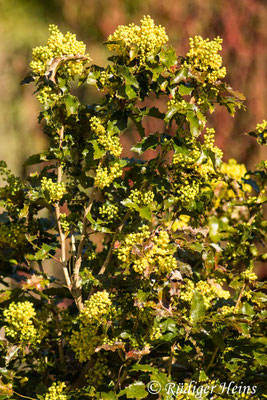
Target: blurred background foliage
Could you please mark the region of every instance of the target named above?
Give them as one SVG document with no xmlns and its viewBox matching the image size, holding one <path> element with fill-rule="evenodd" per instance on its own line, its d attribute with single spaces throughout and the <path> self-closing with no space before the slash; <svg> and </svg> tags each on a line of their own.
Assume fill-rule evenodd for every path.
<svg viewBox="0 0 267 400">
<path fill-rule="evenodd" d="M 188 37 L 196 35 L 213 38 L 218 35 L 223 38 L 223 59 L 228 71 L 228 80 L 233 88 L 245 93 L 247 112 L 240 111 L 235 119 L 231 118 L 223 108 L 209 121 L 216 129 L 216 144 L 224 150 L 226 158 L 233 157 L 251 167 L 260 159 L 264 158 L 263 149 L 260 149 L 255 140 L 241 134 L 250 130 L 267 115 L 267 54 L 266 50 L 267 38 L 267 0 L 188 0 L 184 1 L 172 0 L 47 0 L 0 0 L 0 67 L 1 71 L 0 78 L 1 93 L 0 102 L 0 158 L 5 160 L 14 173 L 24 175 L 21 165 L 27 156 L 44 148 L 46 141 L 37 124 L 37 117 L 39 106 L 34 96 L 32 86 L 19 86 L 20 82 L 27 73 L 32 48 L 46 43 L 49 23 L 57 23 L 62 31 L 70 30 L 86 43 L 94 63 L 105 65 L 108 54 L 105 46 L 100 45 L 119 24 L 137 23 L 144 14 L 150 14 L 157 24 L 165 25 L 170 40 L 179 54 L 185 54 L 188 49 Z M 94 100 L 95 92 L 81 93 L 89 103 Z M 147 121 L 149 132 L 157 129 L 154 121 Z"/>
</svg>

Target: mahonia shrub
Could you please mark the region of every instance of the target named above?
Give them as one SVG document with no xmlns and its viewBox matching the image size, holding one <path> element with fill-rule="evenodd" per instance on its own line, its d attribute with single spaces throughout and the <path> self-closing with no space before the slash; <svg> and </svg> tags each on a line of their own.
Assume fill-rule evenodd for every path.
<svg viewBox="0 0 267 400">
<path fill-rule="evenodd" d="M 14 176 L 3 161 L 0 165 L 1 178 L 0 273 L 0 337 L 1 359 L 0 398 L 52 400 L 85 399 L 216 399 L 263 398 L 266 362 L 264 332 L 266 288 L 254 273 L 254 264 L 266 261 L 264 250 L 267 224 L 263 217 L 263 207 L 266 200 L 266 162 L 262 161 L 253 172 L 233 159 L 223 161 L 223 152 L 215 144 L 216 133 L 210 125 L 210 115 L 219 106 L 225 107 L 233 117 L 237 108 L 242 110 L 244 97 L 225 82 L 226 70 L 220 54 L 222 43 L 220 38 L 209 40 L 199 36 L 190 39 L 188 53 L 182 57 L 170 46 L 164 27 L 156 25 L 149 16 L 144 16 L 139 25 L 119 26 L 105 43 L 110 53 L 106 67 L 94 65 L 83 44 L 71 33 L 64 34 L 52 24 L 47 45 L 33 49 L 30 73 L 22 83 L 34 83 L 41 109 L 39 121 L 48 139 L 48 149 L 29 157 L 23 166 L 31 168 L 25 180 Z M 92 104 L 83 103 L 73 92 L 74 85 L 83 85 L 85 96 L 89 87 L 99 91 L 99 101 Z M 139 135 L 129 157 L 123 157 L 121 135 L 127 135 L 135 128 Z M 267 122 L 263 120 L 250 134 L 262 145 L 266 144 Z M 145 130 L 144 123 L 149 117 L 158 119 L 162 128 L 157 132 Z M 233 381 L 238 388 L 222 392 L 221 387 Z M 175 392 L 167 389 L 168 383 L 180 384 L 182 390 Z M 214 385 L 213 394 L 201 392 L 202 385 Z M 148 385 L 154 380 L 162 387 L 159 396 L 156 386 Z M 53 264 L 55 273 L 48 272 L 49 262 Z M 195 392 L 189 389 L 195 381 Z"/>
</svg>

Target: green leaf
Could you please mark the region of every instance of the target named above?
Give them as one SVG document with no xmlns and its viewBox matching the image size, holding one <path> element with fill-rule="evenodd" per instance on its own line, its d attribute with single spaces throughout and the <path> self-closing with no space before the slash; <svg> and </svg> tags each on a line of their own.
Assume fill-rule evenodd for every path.
<svg viewBox="0 0 267 400">
<path fill-rule="evenodd" d="M 193 136 L 197 137 L 199 136 L 201 132 L 200 129 L 200 125 L 199 120 L 195 113 L 192 111 L 187 111 L 186 116 L 188 123 L 189 121 L 190 127 L 190 132 L 191 132 Z"/>
<path fill-rule="evenodd" d="M 37 164 L 41 162 L 41 154 L 37 153 L 39 154 L 34 154 L 27 158 L 27 159 L 23 164 L 23 166 L 29 166 Z M 41 153 L 44 155 L 45 153 L 46 152 Z M 48 152 L 47 153 L 48 155 Z"/>
<path fill-rule="evenodd" d="M 171 332 L 175 334 L 177 333 L 177 325 L 175 321 L 173 319 L 169 318 L 168 318 L 160 324 L 161 330 L 164 332 Z"/>
<path fill-rule="evenodd" d="M 174 47 L 173 49 L 172 47 L 165 51 L 162 51 L 159 55 L 160 61 L 162 64 L 168 68 L 175 65 L 177 61 L 177 57 Z"/>
<path fill-rule="evenodd" d="M 140 217 L 148 220 L 151 221 L 152 217 L 151 211 L 149 207 L 147 206 L 141 206 L 141 207 L 132 201 L 132 200 L 128 198 L 120 202 L 122 204 L 130 209 L 137 211 L 139 213 Z"/>
<path fill-rule="evenodd" d="M 219 221 L 215 216 L 210 216 L 208 220 L 209 230 L 209 236 L 212 241 L 212 242 L 216 243 L 219 242 L 220 238 Z"/>
<path fill-rule="evenodd" d="M 32 74 L 30 74 L 26 76 L 20 83 L 20 85 L 22 85 L 29 84 L 35 80 Z"/>
<path fill-rule="evenodd" d="M 246 315 L 250 316 L 254 316 L 255 314 L 253 306 L 251 305 L 247 302 L 244 303 L 243 302 L 240 308 L 240 312 Z"/>
<path fill-rule="evenodd" d="M 200 292 L 196 291 L 195 291 L 193 295 L 190 312 L 190 319 L 193 325 L 195 325 L 203 319 L 205 315 L 206 309 L 204 302 L 203 296 Z"/>
<path fill-rule="evenodd" d="M 148 392 L 146 391 L 146 387 L 144 383 L 140 381 L 137 381 L 125 388 L 125 393 L 127 398 L 130 399 L 142 399 L 147 397 L 148 396 Z"/>
<path fill-rule="evenodd" d="M 104 223 L 104 220 L 103 222 L 99 220 L 97 221 L 94 220 L 90 212 L 86 215 L 86 217 L 89 221 L 91 224 L 92 229 L 96 232 L 108 233 L 112 233 L 112 231 L 108 228 L 100 224 Z"/>
<path fill-rule="evenodd" d="M 260 353 L 256 352 L 253 352 L 254 357 L 258 363 L 262 366 L 267 366 L 267 355 L 265 354 Z"/>
<path fill-rule="evenodd" d="M 79 104 L 79 102 L 78 98 L 72 95 L 68 94 L 64 96 L 63 100 L 66 107 L 67 116 L 69 117 L 70 115 L 77 114 L 80 102 Z"/>
<path fill-rule="evenodd" d="M 179 112 L 180 109 L 178 105 L 172 105 L 168 110 L 165 115 L 165 119 L 163 120 L 167 123 L 170 122 L 170 121 L 175 114 Z"/>
<path fill-rule="evenodd" d="M 145 131 L 141 121 L 142 121 L 142 117 L 141 117 L 138 115 L 134 114 L 130 114 L 129 116 L 134 123 L 142 139 L 145 135 Z"/>
<path fill-rule="evenodd" d="M 193 89 L 194 88 L 186 86 L 184 83 L 181 83 L 178 88 L 178 91 L 181 96 L 188 95 L 190 95 L 192 93 Z"/>
<path fill-rule="evenodd" d="M 116 394 L 117 393 L 112 392 L 104 393 L 106 392 L 101 392 L 101 399 L 106 400 L 116 400 L 118 398 Z"/>
<path fill-rule="evenodd" d="M 65 93 L 68 91 L 67 82 L 67 80 L 63 78 L 59 77 L 57 77 L 58 85 L 62 92 Z"/>
<path fill-rule="evenodd" d="M 204 370 L 201 370 L 199 374 L 199 381 L 206 381 L 208 380 L 208 376 L 206 374 Z"/>
<path fill-rule="evenodd" d="M 135 91 L 132 87 L 131 85 L 126 84 L 125 88 L 125 92 L 128 98 L 128 99 L 132 99 L 137 97 L 137 95 Z"/>
<path fill-rule="evenodd" d="M 136 371 L 140 371 L 147 372 L 157 373 L 159 371 L 156 368 L 149 365 L 143 364 L 144 365 L 139 364 L 135 364 L 132 368 L 132 370 Z"/>
<path fill-rule="evenodd" d="M 232 89 L 233 88 L 228 85 L 226 83 L 225 86 L 226 89 L 229 93 L 237 98 L 242 101 L 246 100 L 246 97 L 241 93 L 237 91 Z"/>
<path fill-rule="evenodd" d="M 221 351 L 222 350 L 223 351 L 226 345 L 225 344 L 221 334 L 217 332 L 212 331 L 214 332 L 211 333 L 212 342 L 213 341 L 215 345 L 219 347 Z"/>
<path fill-rule="evenodd" d="M 19 214 L 19 218 L 26 218 L 28 216 L 29 210 L 29 205 L 25 204 L 22 210 L 20 210 Z"/>
<path fill-rule="evenodd" d="M 37 261 L 40 260 L 44 260 L 50 258 L 50 256 L 49 252 L 55 250 L 55 247 L 44 243 L 40 249 L 34 254 L 27 254 L 26 258 L 29 260 Z"/>
<path fill-rule="evenodd" d="M 152 134 L 148 136 L 143 138 L 142 141 L 138 143 L 131 148 L 131 151 L 133 151 L 139 154 L 140 155 L 144 152 L 149 149 L 154 149 L 157 147 L 158 143 L 158 137 L 154 134 Z"/>
<path fill-rule="evenodd" d="M 130 69 L 125 66 L 123 66 L 118 68 L 118 72 L 125 78 L 126 85 L 129 85 L 134 87 L 138 89 L 139 88 L 139 84 L 135 77 L 131 74 Z"/>
<path fill-rule="evenodd" d="M 149 207 L 147 206 L 142 206 L 144 207 L 140 207 L 138 211 L 141 218 L 147 219 L 147 220 L 151 221 L 152 217 L 151 211 Z"/>
<path fill-rule="evenodd" d="M 99 71 L 91 71 L 93 70 L 89 71 L 88 75 L 87 76 L 86 82 L 90 85 L 96 86 L 97 82 L 97 78 L 99 77 Z"/>
<path fill-rule="evenodd" d="M 90 143 L 92 143 L 94 151 L 94 157 L 93 155 L 94 160 L 96 160 L 102 158 L 103 156 L 106 152 L 105 150 L 100 148 L 98 144 L 97 140 L 91 140 Z"/>
<path fill-rule="evenodd" d="M 7 300 L 11 297 L 12 293 L 12 291 L 10 290 L 6 290 L 4 291 L 0 291 L 0 303 L 1 303 Z"/>
<path fill-rule="evenodd" d="M 256 301 L 262 304 L 262 306 L 263 304 L 264 306 L 267 301 L 267 295 L 265 293 L 261 292 L 254 292 L 256 293 L 252 293 L 252 300 L 255 301 Z"/>
<path fill-rule="evenodd" d="M 183 68 L 179 70 L 176 74 L 174 78 L 172 79 L 171 84 L 172 85 L 176 84 L 185 79 L 188 77 L 188 70 L 184 68 Z"/>
</svg>

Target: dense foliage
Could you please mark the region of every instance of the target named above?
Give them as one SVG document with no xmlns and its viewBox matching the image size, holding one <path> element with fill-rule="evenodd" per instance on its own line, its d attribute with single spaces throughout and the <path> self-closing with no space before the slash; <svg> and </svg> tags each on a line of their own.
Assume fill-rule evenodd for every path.
<svg viewBox="0 0 267 400">
<path fill-rule="evenodd" d="M 266 358 L 264 354 L 264 288 L 253 271 L 254 263 L 267 260 L 263 250 L 266 227 L 263 217 L 266 177 L 266 161 L 259 164 L 256 171 L 248 171 L 234 160 L 222 162 L 223 152 L 214 144 L 215 130 L 207 125 L 207 115 L 221 104 L 234 116 L 236 108 L 242 108 L 244 97 L 222 80 L 227 74 L 220 55 L 221 39 L 208 40 L 198 36 L 190 40 L 190 48 L 185 57 L 178 56 L 170 45 L 164 27 L 156 26 L 150 16 L 144 16 L 140 25 L 119 26 L 105 44 L 113 54 L 105 68 L 92 64 L 84 45 L 71 32 L 64 35 L 52 24 L 47 45 L 33 49 L 32 72 L 22 83 L 35 82 L 37 97 L 43 108 L 38 118 L 49 141 L 49 148 L 27 159 L 25 166 L 40 165 L 23 180 L 16 177 L 1 162 L 1 173 L 6 183 L 0 190 L 2 207 L 0 232 L 1 324 L 1 399 L 37 398 L 41 400 L 155 398 L 148 390 L 148 381 L 157 381 L 161 386 L 161 399 L 200 399 L 199 392 L 186 392 L 193 380 L 199 389 L 204 385 L 215 385 L 213 399 L 259 397 L 264 390 Z M 79 85 L 92 85 L 104 94 L 97 104 L 82 104 L 74 94 L 73 81 Z M 120 138 L 133 123 L 139 132 L 139 141 L 131 148 L 136 157 L 122 157 L 123 147 Z M 148 118 L 156 118 L 162 121 L 161 132 L 145 132 L 142 122 Z M 262 144 L 266 144 L 267 121 L 262 121 L 251 134 Z M 64 283 L 46 272 L 47 260 L 52 260 L 64 274 Z M 165 388 L 168 382 L 183 383 L 183 390 L 175 395 Z M 232 381 L 239 387 L 234 391 L 221 391 L 222 385 Z M 148 150 L 155 155 L 148 160 L 142 156 Z M 159 98 L 165 100 L 165 107 L 157 108 Z M 147 99 L 153 99 L 154 107 L 148 107 Z M 202 393 L 202 399 L 212 398 Z"/>
</svg>

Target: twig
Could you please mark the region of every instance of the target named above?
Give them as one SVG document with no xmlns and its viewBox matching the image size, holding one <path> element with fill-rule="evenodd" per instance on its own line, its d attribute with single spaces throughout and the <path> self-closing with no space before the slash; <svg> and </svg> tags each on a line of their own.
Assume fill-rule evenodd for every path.
<svg viewBox="0 0 267 400">
<path fill-rule="evenodd" d="M 112 254 L 113 246 L 116 240 L 117 234 L 120 233 L 131 212 L 132 211 L 128 210 L 123 219 L 120 225 L 117 229 L 111 242 L 107 256 L 99 272 L 100 275 L 104 273 L 110 261 Z"/>
<path fill-rule="evenodd" d="M 13 392 L 13 393 L 22 398 L 28 399 L 31 400 L 37 400 L 35 399 L 34 398 L 22 395 L 14 391 Z"/>
<path fill-rule="evenodd" d="M 53 307 L 52 311 L 55 317 L 55 319 L 57 331 L 59 338 L 58 346 L 59 354 L 59 359 L 61 364 L 64 364 L 64 351 L 62 337 L 62 332 L 59 319 L 58 312 L 56 305 L 53 302 Z"/>
<path fill-rule="evenodd" d="M 242 288 L 241 289 L 240 293 L 236 302 L 234 310 L 236 311 L 239 306 L 240 303 L 245 289 L 246 287 L 246 283 L 244 283 Z"/>
<path fill-rule="evenodd" d="M 170 378 L 171 376 L 172 366 L 174 355 L 174 349 L 175 345 L 174 343 L 171 347 L 169 360 L 168 371 L 168 377 Z"/>
<path fill-rule="evenodd" d="M 38 264 L 40 272 L 44 274 L 45 274 L 44 269 L 42 263 L 42 261 L 40 260 L 38 260 Z"/>
<path fill-rule="evenodd" d="M 26 237 L 29 243 L 31 243 L 34 247 L 35 248 L 39 250 L 43 250 L 42 249 L 31 241 L 27 236 L 26 234 Z M 63 264 L 58 258 L 54 256 L 49 253 L 48 254 L 49 256 L 60 264 L 63 265 Z"/>
<path fill-rule="evenodd" d="M 65 63 L 69 61 L 76 60 L 78 60 L 85 61 L 90 59 L 88 57 L 83 55 L 78 54 L 76 55 L 69 55 L 53 58 L 48 64 L 48 68 L 45 74 L 47 77 L 49 79 L 54 83 L 56 84 L 56 74 L 60 64 Z"/>
<path fill-rule="evenodd" d="M 78 388 L 83 387 L 86 380 L 86 376 L 88 373 L 88 371 L 92 371 L 94 367 L 95 361 L 95 360 L 91 358 L 84 366 L 79 376 L 78 377 L 70 386 L 72 390 Z"/>
<path fill-rule="evenodd" d="M 114 392 L 115 392 L 120 388 L 121 388 L 122 383 L 124 382 L 127 377 L 128 373 L 127 368 L 129 364 L 129 362 L 126 362 L 124 371 L 121 377 L 120 376 L 120 372 L 123 366 L 120 368 L 119 373 L 118 379 L 116 385 L 114 387 Z"/>
<path fill-rule="evenodd" d="M 61 259 L 63 266 L 63 272 L 65 277 L 66 283 L 69 289 L 71 288 L 71 282 L 68 270 L 66 263 L 66 239 L 65 234 L 62 229 L 60 219 L 60 209 L 59 202 L 56 202 L 55 206 L 55 210 L 58 227 L 60 237 L 61 251 Z M 58 162 L 57 173 L 57 181 L 59 184 L 62 183 L 62 175 L 63 177 L 61 161 Z M 64 127 L 63 124 L 59 132 L 59 146 L 61 149 L 64 136 Z"/>
<path fill-rule="evenodd" d="M 83 307 L 82 297 L 81 282 L 79 273 L 82 261 L 82 254 L 85 241 L 86 237 L 86 233 L 88 221 L 87 216 L 91 209 L 95 196 L 95 192 L 93 187 L 93 192 L 87 207 L 86 208 L 84 212 L 83 220 L 82 224 L 82 232 L 80 240 L 77 251 L 76 260 L 74 266 L 73 273 L 72 286 L 72 290 L 75 300 L 77 306 L 80 311 Z"/>
</svg>

